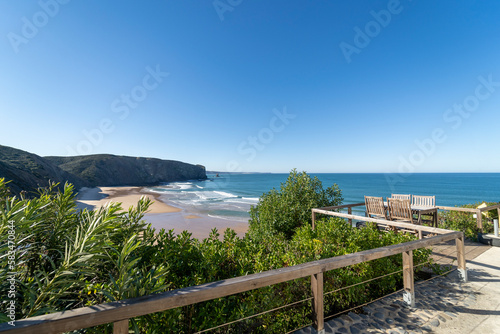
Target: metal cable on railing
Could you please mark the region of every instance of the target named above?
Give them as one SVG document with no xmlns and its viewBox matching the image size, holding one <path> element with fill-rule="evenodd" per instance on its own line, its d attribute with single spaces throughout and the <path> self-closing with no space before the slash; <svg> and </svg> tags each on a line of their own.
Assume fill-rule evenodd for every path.
<svg viewBox="0 0 500 334">
<path fill-rule="evenodd" d="M 457 270 L 456 268 L 449 270 L 441 274 L 437 274 L 437 275 L 428 279 L 420 281 L 415 283 L 415 285 L 420 285 L 424 283 L 435 279 L 449 274 L 450 273 Z"/>
<path fill-rule="evenodd" d="M 266 314 L 282 309 L 296 305 L 313 299 L 313 296 L 296 302 L 285 305 L 243 318 L 236 320 L 207 329 L 199 331 L 194 334 L 200 334 L 204 333 L 220 328 L 260 316 Z M 324 296 L 347 289 L 379 279 L 399 273 L 403 272 L 403 269 L 397 271 L 357 283 L 325 293 L 324 292 Z M 327 317 L 329 318 L 369 304 L 378 300 L 386 297 L 403 290 L 401 289 L 390 294 L 357 306 L 347 310 L 342 311 L 332 316 Z M 418 267 L 425 265 L 430 264 L 430 262 L 426 262 L 413 266 Z M 304 328 L 310 326 L 311 324 L 301 327 Z M 291 333 L 298 329 L 294 329 Z"/>
<path fill-rule="evenodd" d="M 351 308 L 326 317 L 324 318 L 325 320 L 333 318 L 339 315 L 368 305 L 384 298 L 388 297 L 392 295 L 400 292 L 404 290 L 404 288 L 395 291 L 387 295 L 378 298 L 360 305 Z M 456 270 L 457 269 L 453 269 L 425 280 L 419 281 L 421 282 L 416 282 L 415 285 L 419 285 L 424 283 L 435 279 L 446 275 Z M 426 264 L 428 263 L 423 263 Z M 422 265 L 424 264 L 419 264 Z"/>
<path fill-rule="evenodd" d="M 337 316 L 344 313 L 360 308 L 375 302 L 382 299 L 390 296 L 399 292 L 403 291 L 405 289 L 400 289 L 398 290 L 393 292 L 389 294 L 378 298 L 360 305 L 355 306 L 349 309 L 341 311 L 335 314 L 328 316 L 324 318 L 326 320 Z"/>
<path fill-rule="evenodd" d="M 380 276 L 374 278 L 361 282 L 353 284 L 349 286 L 340 288 L 335 290 L 329 291 L 331 292 L 324 293 L 324 296 L 340 291 L 351 288 L 352 287 L 367 283 L 381 278 L 393 275 L 400 272 L 403 272 L 402 268 L 401 270 L 395 271 L 395 272 Z"/>
<path fill-rule="evenodd" d="M 282 306 L 247 317 L 243 318 L 198 332 L 196 334 L 204 333 L 223 327 L 266 314 L 302 303 L 314 299 L 311 297 L 299 301 Z M 330 319 L 351 311 L 368 305 L 375 302 L 403 291 L 404 287 L 393 292 L 370 301 L 350 308 L 325 317 L 324 320 Z M 344 287 L 324 293 L 323 296 L 325 296 L 357 286 L 371 282 L 376 280 L 403 272 L 403 269 L 360 282 Z M 435 276 L 415 283 L 416 286 L 432 280 L 436 278 L 444 276 L 456 270 L 455 268 Z M 433 264 L 429 261 L 412 266 L 414 269 L 420 267 Z M 312 322 L 300 328 L 294 329 L 286 334 L 292 333 L 302 328 L 305 328 L 312 325 Z"/>
<path fill-rule="evenodd" d="M 324 293 L 324 296 L 353 287 L 359 285 L 366 283 L 382 278 L 393 275 L 399 273 L 403 272 L 402 268 L 401 270 L 396 271 L 388 274 L 383 275 L 367 280 L 344 287 L 335 290 L 329 291 L 331 292 Z M 414 268 L 430 264 L 430 262 L 426 262 L 416 265 L 414 265 Z"/>
<path fill-rule="evenodd" d="M 404 271 L 402 269 L 391 273 L 380 276 L 361 282 L 345 287 L 341 288 L 325 293 L 324 296 L 325 296 L 332 293 L 340 291 L 359 285 L 366 283 L 385 277 L 400 273 Z M 385 295 L 379 298 L 361 305 L 356 306 L 348 310 L 345 310 L 338 313 L 335 315 L 341 314 L 360 307 L 367 305 L 380 299 L 384 298 L 402 290 L 403 289 L 401 289 L 387 295 Z M 430 264 L 430 262 L 426 262 L 416 265 L 414 265 L 414 268 Z M 331 319 L 332 316 L 327 317 Z"/>
<path fill-rule="evenodd" d="M 313 297 L 310 297 L 296 302 L 285 305 L 269 310 L 253 315 L 243 318 L 230 322 L 217 326 L 197 332 L 194 334 L 199 334 L 203 333 L 223 327 L 236 323 L 253 318 L 282 309 L 288 307 L 308 301 L 313 299 Z"/>
</svg>

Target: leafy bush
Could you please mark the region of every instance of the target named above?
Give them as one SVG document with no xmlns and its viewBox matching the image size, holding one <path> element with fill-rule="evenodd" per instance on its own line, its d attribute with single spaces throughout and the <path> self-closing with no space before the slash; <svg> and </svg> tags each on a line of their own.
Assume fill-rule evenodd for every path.
<svg viewBox="0 0 500 334">
<path fill-rule="evenodd" d="M 144 213 L 151 204 L 149 199 L 141 199 L 137 207 L 123 212 L 119 204 L 113 204 L 95 211 L 77 211 L 72 185 L 66 185 L 63 192 L 53 191 L 57 185 L 53 184 L 47 189 L 40 190 L 39 197 L 30 199 L 3 196 L 0 200 L 0 240 L 1 266 L 0 275 L 2 296 L 7 296 L 10 288 L 10 272 L 15 272 L 16 286 L 15 292 L 16 310 L 16 319 L 20 319 L 62 310 L 144 295 L 165 289 L 164 278 L 167 269 L 162 265 L 152 265 L 141 261 L 141 253 L 145 246 L 142 234 L 145 230 L 145 224 L 141 221 Z M 5 193 L 5 182 L 0 178 L 0 193 Z M 0 316 L 0 321 L 9 321 L 5 311 Z M 8 300 L 4 298 L 2 308 L 6 307 Z M 7 254 L 14 256 L 10 263 Z"/>
<path fill-rule="evenodd" d="M 340 188 L 335 184 L 324 190 L 321 181 L 316 177 L 312 178 L 305 172 L 299 173 L 294 169 L 290 173 L 285 183 L 282 183 L 280 191 L 273 189 L 261 196 L 257 205 L 250 210 L 249 235 L 253 238 L 257 240 L 272 238 L 277 234 L 281 234 L 287 239 L 291 238 L 296 228 L 305 225 L 310 225 L 312 220 L 311 209 L 321 207 L 341 205 L 343 200 Z"/>
<path fill-rule="evenodd" d="M 15 229 L 15 268 L 9 268 L 8 256 L 0 257 L 1 294 L 6 297 L 10 287 L 7 279 L 10 271 L 16 271 L 16 319 L 136 297 L 299 264 L 321 259 L 413 240 L 413 236 L 381 232 L 370 224 L 364 229 L 353 228 L 343 220 L 336 218 L 320 220 L 314 230 L 307 224 L 302 224 L 288 240 L 281 233 L 270 239 L 239 238 L 233 230 L 227 229 L 222 237 L 215 228 L 209 237 L 201 241 L 193 238 L 187 231 L 175 236 L 172 230 L 155 231 L 141 220 L 151 202 L 142 198 L 136 207 L 124 212 L 118 203 L 93 211 L 77 211 L 72 186 L 66 185 L 61 193 L 52 187 L 41 191 L 39 198 L 29 199 L 10 197 L 6 191 L 5 183 L 0 180 L 0 239 L 1 255 L 8 254 L 8 232 L 11 221 Z M 131 319 L 131 328 L 137 333 L 164 333 L 166 328 L 173 333 L 191 333 L 216 326 L 310 297 L 310 278 L 302 278 L 244 293 Z M 216 333 L 282 333 L 305 325 L 311 320 L 311 306 L 309 301 L 217 329 Z M 396 274 L 330 294 L 325 297 L 325 314 L 331 314 L 391 292 L 401 286 L 401 274 Z M 401 254 L 328 272 L 324 275 L 325 292 L 331 291 L 399 270 L 401 266 Z M 112 324 L 84 330 L 88 333 L 112 333 Z M 415 264 L 427 261 L 429 250 L 414 251 Z M 0 310 L 0 322 L 9 321 L 5 297 Z"/>
<path fill-rule="evenodd" d="M 450 229 L 464 232 L 466 238 L 477 241 L 480 230 L 477 226 L 477 220 L 474 218 L 472 213 L 455 211 L 446 211 L 441 213 L 439 219 L 441 228 Z M 489 212 L 488 216 L 483 216 L 483 233 L 491 233 L 493 229 L 492 219 L 498 219 L 498 212 L 495 210 Z M 473 204 L 469 204 L 460 206 L 462 208 L 477 208 L 481 203 L 477 203 Z M 486 206 L 491 206 L 500 203 L 490 202 Z"/>
</svg>

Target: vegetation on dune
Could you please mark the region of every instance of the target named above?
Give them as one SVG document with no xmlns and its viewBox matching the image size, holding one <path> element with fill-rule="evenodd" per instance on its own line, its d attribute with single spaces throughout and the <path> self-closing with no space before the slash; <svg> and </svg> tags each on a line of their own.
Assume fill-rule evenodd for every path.
<svg viewBox="0 0 500 334">
<path fill-rule="evenodd" d="M 178 235 L 164 229 L 157 233 L 141 219 L 151 203 L 148 199 L 141 199 L 136 207 L 123 212 L 118 203 L 93 211 L 77 210 L 72 186 L 67 184 L 61 192 L 52 186 L 40 191 L 38 198 L 28 199 L 10 196 L 4 181 L 0 178 L 0 230 L 1 294 L 6 297 L 11 287 L 8 279 L 11 271 L 16 271 L 15 296 L 17 319 L 176 289 L 254 273 L 413 240 L 413 236 L 382 232 L 372 225 L 362 229 L 353 228 L 342 219 L 334 218 L 321 220 L 313 231 L 307 219 L 311 207 L 338 204 L 342 201 L 340 191 L 336 186 L 325 192 L 319 184 L 304 173 L 293 171 L 280 192 L 274 190 L 263 197 L 252 213 L 258 215 L 261 223 L 264 212 L 277 202 L 267 202 L 267 198 L 279 198 L 286 202 L 274 215 L 272 223 L 252 224 L 250 234 L 240 239 L 233 230 L 227 229 L 222 238 L 215 228 L 209 237 L 201 241 L 194 238 L 186 231 Z M 304 278 L 228 297 L 131 319 L 131 330 L 144 333 L 192 333 L 311 297 L 310 278 Z M 308 301 L 303 303 L 218 329 L 214 332 L 282 333 L 305 325 L 311 320 L 311 305 Z M 398 273 L 325 296 L 325 314 L 331 314 L 365 302 L 400 288 L 402 279 Z M 325 292 L 334 290 L 400 270 L 402 258 L 398 255 L 327 272 L 324 277 Z M 9 229 L 13 229 L 15 258 L 9 268 Z M 414 251 L 414 262 L 418 264 L 428 260 L 429 250 Z M 0 321 L 9 322 L 8 298 L 3 298 Z M 112 324 L 86 330 L 90 333 L 112 332 Z M 268 226 L 274 227 L 272 237 L 264 229 Z M 281 225 L 277 223 L 282 220 L 288 223 Z"/>
</svg>

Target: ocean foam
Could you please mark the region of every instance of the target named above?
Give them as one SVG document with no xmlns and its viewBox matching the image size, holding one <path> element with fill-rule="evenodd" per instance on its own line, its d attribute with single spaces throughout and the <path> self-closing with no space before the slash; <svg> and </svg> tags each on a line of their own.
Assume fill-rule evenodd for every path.
<svg viewBox="0 0 500 334">
<path fill-rule="evenodd" d="M 246 198 L 230 198 L 232 199 L 228 199 L 224 202 L 235 203 L 237 203 L 249 205 L 256 204 L 257 202 L 257 201 L 245 199 Z"/>
<path fill-rule="evenodd" d="M 177 183 L 174 185 L 178 187 L 178 189 L 182 190 L 191 189 L 193 188 L 193 184 L 191 183 Z"/>
<path fill-rule="evenodd" d="M 224 197 L 231 198 L 237 198 L 238 196 L 233 194 L 221 191 L 214 191 L 214 193 L 218 194 Z"/>
<path fill-rule="evenodd" d="M 258 202 L 259 200 L 259 198 L 257 197 L 242 197 L 242 199 L 247 200 L 254 202 Z"/>
</svg>

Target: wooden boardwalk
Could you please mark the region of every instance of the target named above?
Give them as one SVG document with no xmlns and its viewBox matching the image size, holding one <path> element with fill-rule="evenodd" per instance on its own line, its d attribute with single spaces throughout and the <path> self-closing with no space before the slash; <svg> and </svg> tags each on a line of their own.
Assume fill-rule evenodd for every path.
<svg viewBox="0 0 500 334">
<path fill-rule="evenodd" d="M 321 333 L 346 333 L 350 334 L 373 333 L 397 334 L 410 333 L 467 334 L 472 332 L 471 327 L 463 331 L 456 327 L 464 327 L 462 318 L 475 325 L 484 320 L 487 325 L 481 329 L 491 329 L 494 316 L 500 312 L 488 310 L 480 302 L 482 297 L 474 285 L 483 272 L 473 269 L 479 265 L 487 269 L 496 268 L 500 271 L 500 267 L 488 266 L 489 261 L 482 259 L 492 247 L 477 242 L 465 241 L 465 253 L 470 281 L 464 284 L 459 280 L 456 272 L 426 281 L 419 281 L 416 290 L 416 308 L 409 308 L 403 301 L 403 293 L 399 292 L 385 297 L 363 307 L 362 312 L 356 313 L 351 312 L 325 321 L 325 330 Z M 430 247 L 433 251 L 431 256 L 435 263 L 456 268 L 457 249 L 454 240 L 447 242 L 443 242 Z M 319 333 L 310 326 L 296 331 L 293 334 L 312 334 Z M 469 313 L 478 311 L 485 314 L 482 318 L 466 317 Z M 494 301 L 489 304 L 496 308 L 499 301 Z M 469 310 L 479 305 L 480 310 Z M 483 332 L 492 332 L 487 330 Z"/>
<path fill-rule="evenodd" d="M 454 241 L 447 241 L 430 247 L 433 251 L 431 256 L 435 262 L 435 263 L 445 265 L 451 265 L 456 266 L 456 254 L 457 250 Z M 467 262 L 471 261 L 492 247 L 481 243 L 465 240 L 465 256 Z"/>
</svg>

